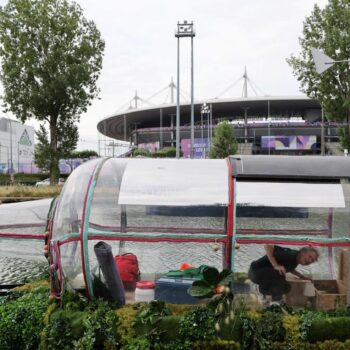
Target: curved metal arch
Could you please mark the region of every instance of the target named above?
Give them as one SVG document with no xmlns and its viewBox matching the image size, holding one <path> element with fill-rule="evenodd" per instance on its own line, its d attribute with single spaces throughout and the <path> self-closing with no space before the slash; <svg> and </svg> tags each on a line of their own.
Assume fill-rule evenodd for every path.
<svg viewBox="0 0 350 350">
<path fill-rule="evenodd" d="M 80 232 L 81 250 L 82 266 L 82 270 L 84 278 L 85 285 L 87 290 L 88 297 L 92 299 L 94 298 L 93 287 L 91 277 L 90 264 L 88 248 L 89 222 L 90 219 L 91 203 L 98 178 L 99 175 L 103 166 L 111 157 L 106 158 L 102 158 L 99 163 L 97 163 L 90 177 L 84 201 L 82 216 L 82 224 Z"/>
</svg>

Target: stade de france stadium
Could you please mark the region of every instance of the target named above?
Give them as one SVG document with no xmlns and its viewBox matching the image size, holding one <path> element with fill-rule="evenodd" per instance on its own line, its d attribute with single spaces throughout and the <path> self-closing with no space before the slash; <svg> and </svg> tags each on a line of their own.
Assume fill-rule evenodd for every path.
<svg viewBox="0 0 350 350">
<path fill-rule="evenodd" d="M 200 158 L 207 156 L 207 146 L 218 123 L 224 119 L 229 120 L 235 127 L 236 138 L 239 145 L 238 153 L 245 154 L 321 154 L 322 148 L 326 154 L 344 154 L 340 149 L 337 129 L 344 124 L 329 122 L 325 122 L 322 128 L 322 112 L 319 102 L 303 96 L 281 97 L 266 96 L 262 97 L 247 97 L 228 99 L 214 99 L 203 101 L 194 101 L 194 143 L 195 155 Z M 155 106 L 129 109 L 126 111 L 110 115 L 99 122 L 97 126 L 99 132 L 106 136 L 119 140 L 130 141 L 131 145 L 150 150 L 156 150 L 176 144 L 176 103 Z M 190 146 L 191 130 L 190 122 L 191 118 L 191 103 L 180 103 L 180 138 L 181 149 L 185 157 L 189 156 L 187 151 Z M 209 107 L 207 112 L 203 112 L 204 102 Z"/>
</svg>

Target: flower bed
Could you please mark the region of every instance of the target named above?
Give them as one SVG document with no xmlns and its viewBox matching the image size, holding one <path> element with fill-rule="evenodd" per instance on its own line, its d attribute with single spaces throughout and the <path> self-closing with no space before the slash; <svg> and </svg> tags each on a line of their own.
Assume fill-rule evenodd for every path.
<svg viewBox="0 0 350 350">
<path fill-rule="evenodd" d="M 66 292 L 61 306 L 54 301 L 49 301 L 48 284 L 43 282 L 25 286 L 18 289 L 0 302 L 0 349 L 22 348 L 31 349 L 121 349 L 125 350 L 162 349 L 182 350 L 191 349 L 245 349 L 268 350 L 296 349 L 325 350 L 350 349 L 350 309 L 346 308 L 334 311 L 323 312 L 310 310 L 296 311 L 275 306 L 261 310 L 249 310 L 243 303 L 236 300 L 231 293 L 217 296 L 207 304 L 198 306 L 170 305 L 157 301 L 146 304 L 127 305 L 121 308 L 102 300 L 97 300 L 90 303 L 73 293 Z"/>
</svg>

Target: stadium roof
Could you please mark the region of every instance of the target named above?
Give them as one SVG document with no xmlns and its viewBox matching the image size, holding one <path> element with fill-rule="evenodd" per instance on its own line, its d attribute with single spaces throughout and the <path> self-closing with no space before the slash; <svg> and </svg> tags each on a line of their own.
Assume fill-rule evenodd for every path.
<svg viewBox="0 0 350 350">
<path fill-rule="evenodd" d="M 272 116 L 274 109 L 282 110 L 284 109 L 289 111 L 296 110 L 319 109 L 321 104 L 317 101 L 302 95 L 300 96 L 274 96 L 252 97 L 225 99 L 212 99 L 195 101 L 194 107 L 195 119 L 199 119 L 201 107 L 204 103 L 212 104 L 212 108 L 213 118 L 240 116 L 244 116 L 244 108 L 248 108 L 248 116 L 257 111 L 266 110 L 266 116 L 269 107 Z M 97 130 L 104 135 L 113 138 L 121 140 L 127 140 L 130 132 L 134 129 L 136 124 L 139 128 L 146 127 L 155 127 L 159 126 L 160 120 L 160 112 L 163 116 L 163 120 L 167 119 L 167 124 L 169 119 L 169 115 L 176 115 L 176 103 L 174 104 L 166 104 L 149 107 L 137 108 L 115 113 L 99 121 L 97 125 Z M 189 118 L 191 106 L 189 102 L 182 102 L 180 106 L 181 125 L 187 124 Z"/>
</svg>

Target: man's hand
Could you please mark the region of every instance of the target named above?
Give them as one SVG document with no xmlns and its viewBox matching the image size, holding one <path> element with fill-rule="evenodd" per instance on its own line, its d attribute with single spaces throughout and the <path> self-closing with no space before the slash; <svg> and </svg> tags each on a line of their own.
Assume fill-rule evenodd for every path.
<svg viewBox="0 0 350 350">
<path fill-rule="evenodd" d="M 293 273 L 291 274 L 293 274 L 299 278 L 303 280 L 307 280 L 313 283 L 314 282 L 312 278 L 308 277 L 305 276 L 296 270 L 295 270 L 291 272 Z"/>
<path fill-rule="evenodd" d="M 309 281 L 313 283 L 315 281 L 313 279 L 305 276 L 304 276 L 300 279 Z"/>
<path fill-rule="evenodd" d="M 282 275 L 286 274 L 286 270 L 284 266 L 280 265 L 275 265 L 273 266 L 276 271 L 277 271 Z"/>
</svg>

